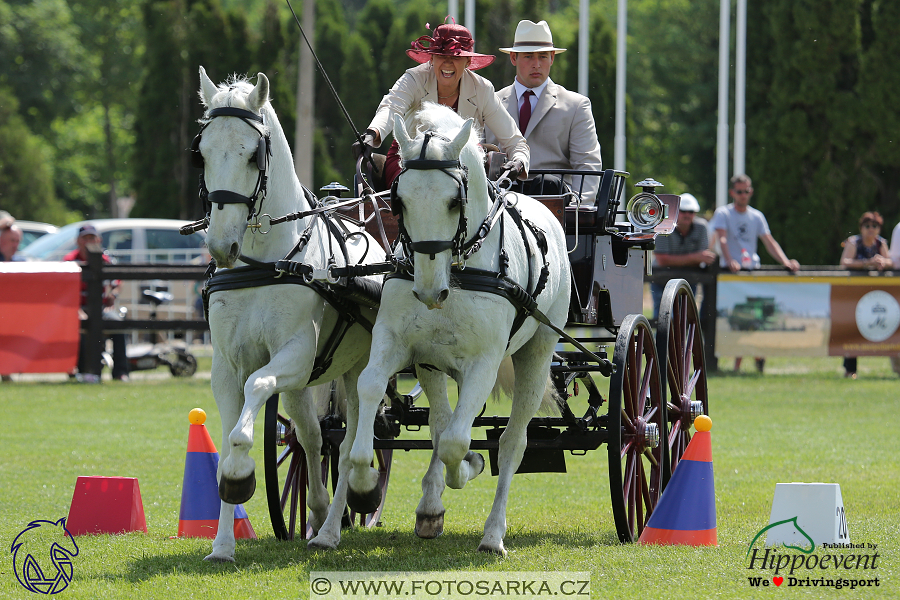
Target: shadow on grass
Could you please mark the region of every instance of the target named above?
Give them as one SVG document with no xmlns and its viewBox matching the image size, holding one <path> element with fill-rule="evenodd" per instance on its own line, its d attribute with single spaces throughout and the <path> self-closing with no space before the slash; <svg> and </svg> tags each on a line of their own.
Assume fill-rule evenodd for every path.
<svg viewBox="0 0 900 600">
<path fill-rule="evenodd" d="M 376 530 L 343 530 L 341 545 L 333 551 L 312 551 L 307 549 L 305 541 L 282 541 L 272 537 L 255 540 L 238 540 L 234 563 L 208 562 L 202 559 L 211 551 L 212 539 L 200 549 L 193 545 L 180 552 L 154 556 L 145 554 L 129 562 L 123 577 L 133 584 L 164 575 L 183 574 L 188 576 L 230 573 L 244 575 L 259 571 L 275 571 L 294 569 L 301 580 L 311 571 L 422 571 L 477 570 L 502 563 L 505 559 L 495 555 L 476 551 L 482 537 L 481 532 L 463 533 L 447 533 L 434 540 L 419 539 L 413 532 L 382 531 Z M 568 549 L 621 545 L 613 531 L 605 532 L 546 532 L 508 533 L 505 540 L 506 550 L 527 556 L 549 546 L 557 546 Z"/>
</svg>

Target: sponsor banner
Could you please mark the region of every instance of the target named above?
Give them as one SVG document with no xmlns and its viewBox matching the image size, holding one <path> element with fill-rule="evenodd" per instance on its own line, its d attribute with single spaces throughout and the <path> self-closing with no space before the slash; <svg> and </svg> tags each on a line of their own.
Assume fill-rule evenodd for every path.
<svg viewBox="0 0 900 600">
<path fill-rule="evenodd" d="M 73 372 L 77 361 L 80 322 L 78 314 L 81 284 L 81 269 L 75 262 L 0 262 L 0 374 Z"/>
<path fill-rule="evenodd" d="M 717 283 L 716 356 L 855 356 L 900 354 L 900 277 L 820 277 L 748 276 L 721 274 Z"/>
</svg>

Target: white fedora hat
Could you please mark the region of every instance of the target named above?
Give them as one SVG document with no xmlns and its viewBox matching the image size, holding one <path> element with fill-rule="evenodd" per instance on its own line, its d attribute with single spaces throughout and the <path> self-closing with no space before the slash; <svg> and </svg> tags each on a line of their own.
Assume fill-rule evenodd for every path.
<svg viewBox="0 0 900 600">
<path fill-rule="evenodd" d="M 513 47 L 499 49 L 503 53 L 518 52 L 550 52 L 559 53 L 567 50 L 564 48 L 557 48 L 553 46 L 552 35 L 549 27 L 546 21 L 542 21 L 535 23 L 529 20 L 523 20 L 518 23 L 516 30 Z"/>
</svg>

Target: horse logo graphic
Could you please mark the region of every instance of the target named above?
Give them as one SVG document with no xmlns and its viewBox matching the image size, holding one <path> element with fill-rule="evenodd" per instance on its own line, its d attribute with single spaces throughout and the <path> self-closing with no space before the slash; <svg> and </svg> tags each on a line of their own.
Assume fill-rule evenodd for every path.
<svg viewBox="0 0 900 600">
<path fill-rule="evenodd" d="M 55 522 L 43 520 L 32 521 L 27 528 L 18 534 L 11 547 L 15 575 L 21 585 L 32 592 L 43 594 L 56 594 L 65 589 L 72 580 L 73 572 L 72 559 L 77 556 L 79 551 L 74 539 L 65 527 L 65 517 Z"/>
<path fill-rule="evenodd" d="M 803 548 L 798 546 L 794 546 L 784 543 L 783 546 L 789 548 L 797 550 L 806 554 L 811 554 L 814 550 L 816 545 L 814 541 L 799 525 L 797 521 L 797 515 L 792 518 L 772 523 L 760 530 L 748 546 L 747 556 L 749 556 L 754 544 L 761 535 L 770 529 L 785 524 L 792 523 L 798 532 L 810 542 L 810 548 Z"/>
</svg>

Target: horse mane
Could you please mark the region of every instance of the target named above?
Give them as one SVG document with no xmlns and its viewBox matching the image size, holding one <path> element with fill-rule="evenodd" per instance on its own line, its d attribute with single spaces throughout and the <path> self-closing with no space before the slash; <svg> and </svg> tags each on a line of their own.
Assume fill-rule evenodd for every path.
<svg viewBox="0 0 900 600">
<path fill-rule="evenodd" d="M 239 75 L 235 73 L 228 76 L 225 82 L 217 84 L 217 92 L 213 98 L 204 98 L 202 91 L 198 92 L 200 98 L 206 109 L 199 123 L 204 124 L 210 120 L 208 116 L 210 109 L 221 107 L 231 107 L 248 109 L 247 97 L 255 87 L 250 81 L 250 77 L 246 75 Z M 261 108 L 266 123 L 261 127 L 262 133 L 269 133 L 269 124 L 278 120 L 271 105 L 271 98 L 268 98 Z"/>
<path fill-rule="evenodd" d="M 466 121 L 449 107 L 439 104 L 427 101 L 422 104 L 422 108 L 416 112 L 414 119 L 415 125 L 415 131 L 411 133 L 418 139 L 424 132 L 429 131 L 437 132 L 452 140 Z M 482 132 L 480 127 L 477 123 L 473 123 L 469 139 L 460 157 L 462 163 L 470 167 L 475 164 L 482 165 L 484 158 L 484 152 L 480 145 L 482 138 Z"/>
</svg>

